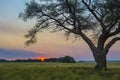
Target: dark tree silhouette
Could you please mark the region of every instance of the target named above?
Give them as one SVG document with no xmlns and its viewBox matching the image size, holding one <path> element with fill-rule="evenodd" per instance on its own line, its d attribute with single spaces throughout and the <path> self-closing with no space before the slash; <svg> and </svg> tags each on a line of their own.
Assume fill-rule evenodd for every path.
<svg viewBox="0 0 120 80">
<path fill-rule="evenodd" d="M 114 43 L 120 40 L 120 36 L 118 35 L 120 32 L 120 0 L 38 0 L 37 2 L 34 0 L 33 0 L 29 3 L 26 3 L 26 8 L 24 12 L 22 13 L 20 13 L 19 17 L 26 21 L 28 19 L 36 18 L 37 22 L 35 26 L 29 31 L 27 35 L 24 35 L 30 40 L 26 41 L 26 45 L 36 42 L 36 34 L 39 32 L 43 32 L 41 31 L 51 29 L 54 31 L 52 32 L 64 31 L 66 36 L 69 37 L 70 35 L 74 35 L 76 39 L 77 38 L 81 37 L 88 45 L 93 53 L 94 58 L 97 64 L 96 63 L 95 69 L 97 70 L 106 69 L 106 65 L 107 61 L 106 60 L 106 56 L 109 50 Z M 93 36 L 88 36 L 88 34 L 90 34 Z"/>
<path fill-rule="evenodd" d="M 51 58 L 45 59 L 45 62 L 60 62 L 71 63 L 75 63 L 76 62 L 73 57 L 67 56 L 63 57 L 57 58 Z"/>
<path fill-rule="evenodd" d="M 60 62 L 71 63 L 75 63 L 75 62 L 74 58 L 73 58 L 69 56 L 64 56 L 66 57 L 62 57 Z"/>
</svg>

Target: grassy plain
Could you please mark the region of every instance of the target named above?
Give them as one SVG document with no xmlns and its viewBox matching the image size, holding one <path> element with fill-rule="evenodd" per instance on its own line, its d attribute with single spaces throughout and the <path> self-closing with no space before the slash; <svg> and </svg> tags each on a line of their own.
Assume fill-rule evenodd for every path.
<svg viewBox="0 0 120 80">
<path fill-rule="evenodd" d="M 0 80 L 120 80 L 120 62 L 116 62 L 108 63 L 108 69 L 110 70 L 104 71 L 98 71 L 98 72 L 93 69 L 93 68 L 95 64 L 94 62 L 90 62 L 74 63 L 42 63 L 36 62 L 38 63 L 31 63 L 33 62 L 27 63 L 28 62 L 24 63 L 18 62 L 19 63 L 13 62 L 7 62 L 5 63 L 0 63 Z"/>
</svg>

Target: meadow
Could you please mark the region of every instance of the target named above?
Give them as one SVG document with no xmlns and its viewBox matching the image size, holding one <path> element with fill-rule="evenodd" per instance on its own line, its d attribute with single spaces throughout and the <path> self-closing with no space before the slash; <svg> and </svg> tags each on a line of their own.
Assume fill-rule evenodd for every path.
<svg viewBox="0 0 120 80">
<path fill-rule="evenodd" d="M 25 63 L 21 62 L 3 62 L 5 63 L 0 63 L 0 80 L 120 80 L 120 62 L 112 62 L 108 63 L 108 70 L 106 71 L 102 70 L 104 71 L 95 71 L 93 68 L 95 64 L 94 62 L 89 62 L 73 63 L 52 63 L 36 62 L 23 62 Z"/>
</svg>

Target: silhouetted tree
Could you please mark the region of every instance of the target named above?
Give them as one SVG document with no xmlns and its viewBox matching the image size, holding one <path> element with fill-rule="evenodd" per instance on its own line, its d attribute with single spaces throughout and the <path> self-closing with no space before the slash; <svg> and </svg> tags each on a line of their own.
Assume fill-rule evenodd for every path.
<svg viewBox="0 0 120 80">
<path fill-rule="evenodd" d="M 75 63 L 75 62 L 74 58 L 73 58 L 69 56 L 64 56 L 66 57 L 62 57 L 60 62 L 71 63 Z"/>
<path fill-rule="evenodd" d="M 36 18 L 37 22 L 35 26 L 30 30 L 26 36 L 30 40 L 26 41 L 27 46 L 29 43 L 33 43 L 36 42 L 36 34 L 39 32 L 43 32 L 41 31 L 51 29 L 54 31 L 52 32 L 64 31 L 66 36 L 69 38 L 69 37 L 71 34 L 75 36 L 75 38 L 77 38 L 81 37 L 88 45 L 93 53 L 94 58 L 97 64 L 95 67 L 95 69 L 106 69 L 106 56 L 109 50 L 113 44 L 119 40 L 120 40 L 120 36 L 118 35 L 120 32 L 120 0 L 38 0 L 37 2 L 34 0 L 33 0 L 29 3 L 26 3 L 26 8 L 24 12 L 22 13 L 20 13 L 20 18 L 22 18 L 26 21 L 28 19 Z M 88 36 L 89 32 L 92 36 Z"/>
<path fill-rule="evenodd" d="M 7 60 L 5 59 L 0 59 L 0 62 L 7 62 Z"/>
<path fill-rule="evenodd" d="M 43 62 L 40 60 L 36 59 L 32 59 L 28 58 L 30 59 L 18 59 L 10 61 L 11 62 Z"/>
<path fill-rule="evenodd" d="M 45 59 L 45 62 L 59 62 L 57 58 L 47 58 L 49 59 Z"/>
<path fill-rule="evenodd" d="M 71 63 L 75 63 L 75 62 L 74 58 L 73 58 L 69 56 L 64 56 L 66 57 L 55 58 L 51 58 L 45 59 L 44 63 L 45 62 L 60 62 Z"/>
</svg>

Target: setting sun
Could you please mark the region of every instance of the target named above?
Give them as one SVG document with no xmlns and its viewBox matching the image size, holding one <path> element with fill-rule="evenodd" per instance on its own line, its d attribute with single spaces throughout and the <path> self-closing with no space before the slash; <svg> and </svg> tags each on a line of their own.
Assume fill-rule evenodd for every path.
<svg viewBox="0 0 120 80">
<path fill-rule="evenodd" d="M 45 58 L 43 57 L 39 59 L 42 60 L 40 61 L 44 62 Z"/>
<path fill-rule="evenodd" d="M 39 58 L 35 58 L 43 62 L 45 61 L 46 57 L 37 57 Z"/>
</svg>

